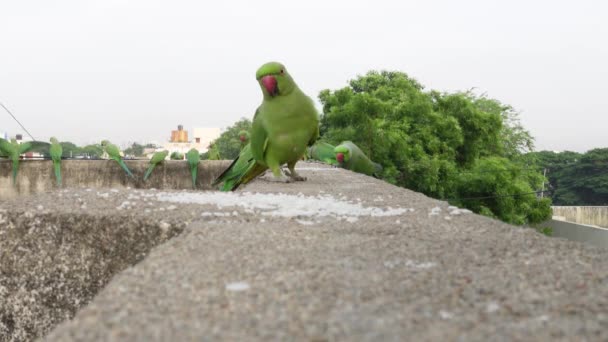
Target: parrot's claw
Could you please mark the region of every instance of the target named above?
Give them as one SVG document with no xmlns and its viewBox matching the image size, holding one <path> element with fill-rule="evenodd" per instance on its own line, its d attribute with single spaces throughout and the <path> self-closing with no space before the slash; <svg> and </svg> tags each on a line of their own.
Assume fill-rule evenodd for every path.
<svg viewBox="0 0 608 342">
<path fill-rule="evenodd" d="M 296 181 L 306 181 L 307 179 L 307 178 L 296 173 L 295 170 L 291 171 L 292 170 L 284 170 L 285 174 L 291 178 L 291 180 Z"/>
<path fill-rule="evenodd" d="M 307 179 L 306 177 L 302 176 L 296 174 L 295 176 L 291 176 L 291 179 L 295 181 L 306 181 Z"/>
<path fill-rule="evenodd" d="M 292 180 L 284 175 L 279 176 L 281 177 L 269 176 L 271 177 L 266 177 L 265 179 L 270 182 L 286 183 L 290 183 Z"/>
</svg>

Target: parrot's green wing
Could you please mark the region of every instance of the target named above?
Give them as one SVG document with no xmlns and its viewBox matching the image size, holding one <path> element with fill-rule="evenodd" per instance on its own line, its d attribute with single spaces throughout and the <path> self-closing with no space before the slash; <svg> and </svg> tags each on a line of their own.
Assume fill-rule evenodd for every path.
<svg viewBox="0 0 608 342">
<path fill-rule="evenodd" d="M 111 159 L 121 159 L 120 152 L 119 148 L 115 145 L 111 144 L 108 144 L 105 148 L 106 151 L 108 155 Z"/>
<path fill-rule="evenodd" d="M 251 144 L 247 144 L 243 149 L 239 155 L 223 173 L 213 182 L 212 186 L 216 186 L 221 183 L 223 184 L 220 190 L 225 191 L 232 191 L 237 189 L 241 184 L 245 184 L 265 171 L 268 168 L 257 163 L 252 153 Z"/>
<path fill-rule="evenodd" d="M 53 163 L 53 167 L 56 179 L 57 186 L 61 186 L 62 182 L 61 171 L 61 158 L 63 153 L 62 148 L 62 146 L 57 142 L 53 142 L 50 146 L 49 153 L 51 157 Z"/>
<path fill-rule="evenodd" d="M 200 155 L 198 151 L 194 148 L 191 148 L 186 154 L 186 158 L 190 169 L 192 180 L 192 186 L 194 190 L 196 187 L 197 173 L 198 169 L 198 165 L 200 161 Z"/>
<path fill-rule="evenodd" d="M 268 135 L 266 130 L 263 124 L 262 120 L 255 120 L 259 113 L 259 107 L 255 113 L 251 131 L 252 131 L 252 138 L 250 141 L 251 155 L 257 160 L 264 160 L 264 153 L 268 145 Z"/>
<path fill-rule="evenodd" d="M 145 173 L 144 176 L 143 180 L 146 181 L 149 177 L 152 172 L 157 165 L 164 161 L 168 154 L 168 153 L 167 149 L 163 151 L 157 152 L 153 154 L 152 158 L 150 160 L 150 164 Z"/>
<path fill-rule="evenodd" d="M 2 156 L 9 157 L 11 154 L 11 152 L 13 149 L 14 148 L 10 142 L 4 139 L 0 138 L 0 153 Z"/>
</svg>

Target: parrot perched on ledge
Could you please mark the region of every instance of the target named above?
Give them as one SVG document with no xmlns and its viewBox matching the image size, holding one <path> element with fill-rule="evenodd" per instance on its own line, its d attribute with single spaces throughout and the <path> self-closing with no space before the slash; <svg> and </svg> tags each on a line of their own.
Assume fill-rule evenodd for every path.
<svg viewBox="0 0 608 342">
<path fill-rule="evenodd" d="M 165 160 L 169 153 L 170 152 L 166 150 L 162 150 L 164 151 L 155 152 L 152 156 L 149 163 L 150 164 L 145 173 L 144 176 L 143 180 L 145 181 L 148 179 L 155 167 L 161 163 Z"/>
<path fill-rule="evenodd" d="M 344 141 L 334 149 L 336 159 L 340 167 L 356 172 L 361 173 L 378 178 L 381 174 L 383 169 L 381 165 L 370 160 L 359 148 L 359 147 L 350 141 Z"/>
<path fill-rule="evenodd" d="M 196 187 L 197 174 L 199 161 L 200 161 L 200 155 L 198 151 L 194 148 L 191 148 L 186 154 L 186 159 L 188 163 L 190 170 L 192 178 L 192 186 L 194 190 Z"/>
<path fill-rule="evenodd" d="M 48 152 L 50 147 L 49 143 L 38 141 L 30 141 L 19 144 L 16 139 L 11 139 L 10 142 L 4 139 L 0 138 L 0 153 L 4 156 L 9 158 L 12 162 L 12 180 L 13 186 L 16 186 L 16 179 L 18 171 L 19 165 L 19 161 L 20 155 L 31 151 L 44 152 Z"/>
<path fill-rule="evenodd" d="M 111 144 L 108 140 L 103 140 L 101 143 L 103 150 L 107 153 L 110 158 L 116 161 L 127 174 L 130 178 L 135 178 L 122 159 L 119 148 L 115 145 Z"/>
<path fill-rule="evenodd" d="M 62 183 L 61 170 L 61 160 L 63 152 L 62 147 L 59 142 L 55 137 L 51 137 L 50 140 L 51 144 L 49 149 L 49 153 L 51 157 L 53 164 L 54 173 L 56 178 L 57 187 L 61 187 Z"/>
<path fill-rule="evenodd" d="M 317 141 L 314 145 L 308 148 L 307 153 L 307 157 L 311 159 L 321 161 L 328 164 L 337 166 L 338 164 L 335 154 L 334 150 L 335 146 L 325 142 L 321 141 Z"/>
<path fill-rule="evenodd" d="M 270 180 L 280 182 L 301 181 L 306 179 L 295 172 L 295 165 L 306 152 L 306 147 L 312 145 L 319 137 L 319 123 L 318 114 L 311 99 L 300 90 L 284 66 L 277 62 L 271 62 L 263 65 L 256 71 L 256 78 L 262 91 L 263 99 L 254 116 L 250 133 L 250 143 L 243 148 L 239 155 L 227 169 L 214 181 L 214 186 L 223 182 L 222 191 L 233 191 L 241 185 L 247 183 L 268 169 L 272 170 L 273 176 Z M 280 166 L 286 163 L 289 170 L 289 178 L 283 174 Z"/>
</svg>

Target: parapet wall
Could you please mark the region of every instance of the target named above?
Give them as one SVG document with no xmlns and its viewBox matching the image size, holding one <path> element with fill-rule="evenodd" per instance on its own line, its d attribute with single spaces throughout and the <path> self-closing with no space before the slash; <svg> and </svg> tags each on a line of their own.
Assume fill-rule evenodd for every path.
<svg viewBox="0 0 608 342">
<path fill-rule="evenodd" d="M 554 217 L 564 218 L 563 220 L 570 222 L 588 225 L 593 225 L 601 227 L 608 228 L 608 206 L 553 206 L 552 208 Z"/>
<path fill-rule="evenodd" d="M 62 168 L 63 187 L 127 188 L 188 189 L 192 188 L 190 172 L 186 161 L 167 161 L 156 167 L 147 182 L 143 182 L 143 176 L 149 164 L 149 160 L 126 160 L 125 162 L 137 179 L 130 179 L 114 160 L 63 160 Z M 9 160 L 0 160 L 0 199 L 11 198 L 18 194 L 29 194 L 43 192 L 56 188 L 52 162 L 48 160 L 21 160 L 17 180 L 17 186 L 13 187 L 11 179 L 12 165 Z M 197 183 L 197 189 L 211 190 L 211 182 L 229 165 L 230 161 L 212 161 L 206 160 L 199 163 Z"/>
</svg>

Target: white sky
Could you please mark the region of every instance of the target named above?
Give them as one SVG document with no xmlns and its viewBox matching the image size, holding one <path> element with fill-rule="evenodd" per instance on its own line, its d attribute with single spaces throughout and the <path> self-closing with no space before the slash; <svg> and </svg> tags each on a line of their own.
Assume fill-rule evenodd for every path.
<svg viewBox="0 0 608 342">
<path fill-rule="evenodd" d="M 216 1 L 90 0 L 18 1 L 0 0 L 0 99 L 38 140 L 53 136 L 80 144 L 98 142 L 104 137 L 123 145 L 131 141 L 165 141 L 179 123 L 189 130 L 195 127 L 227 127 L 242 116 L 251 118 L 262 97 L 255 80 L 255 71 L 263 63 L 272 60 L 283 61 L 302 89 L 316 100 L 319 90 L 341 88 L 350 79 L 371 69 L 403 70 L 429 88 L 444 91 L 466 90 L 473 87 L 520 110 L 523 124 L 536 138 L 537 149 L 584 151 L 596 147 L 608 147 L 608 86 L 608 2 L 601 0 L 555 1 L 440 0 L 426 1 Z M 19 133 L 20 129 L 8 114 L 0 111 L 0 132 Z"/>
</svg>

